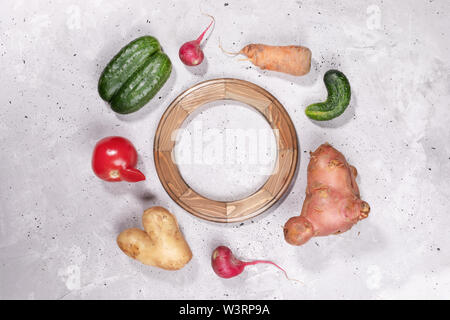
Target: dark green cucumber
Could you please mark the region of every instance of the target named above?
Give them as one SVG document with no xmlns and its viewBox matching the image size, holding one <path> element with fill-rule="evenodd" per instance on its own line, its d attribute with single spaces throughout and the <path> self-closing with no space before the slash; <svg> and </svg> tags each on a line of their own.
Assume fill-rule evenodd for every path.
<svg viewBox="0 0 450 320">
<path fill-rule="evenodd" d="M 159 90 L 164 84 L 169 77 L 171 72 L 171 63 L 168 57 L 162 52 L 161 47 L 157 39 L 151 36 L 145 36 L 134 40 L 120 50 L 107 65 L 99 79 L 98 88 L 100 96 L 110 104 L 113 110 L 119 113 L 130 113 L 136 111 L 146 104 Z"/>
<path fill-rule="evenodd" d="M 349 82 L 345 75 L 341 72 L 337 70 L 328 70 L 324 76 L 324 81 L 328 94 L 327 100 L 323 102 L 312 104 L 306 108 L 305 113 L 310 119 L 321 121 L 330 120 L 339 116 L 344 112 L 349 104 L 351 97 L 351 90 Z"/>
<path fill-rule="evenodd" d="M 109 102 L 115 94 L 122 86 L 148 59 L 152 55 L 156 52 L 161 50 L 160 44 L 156 38 L 149 36 L 145 36 L 134 40 L 120 50 L 113 58 L 105 68 L 99 80 L 98 89 L 100 96 L 105 100 Z"/>
<path fill-rule="evenodd" d="M 170 60 L 166 54 L 162 52 L 157 52 L 148 59 L 145 64 L 132 75 L 116 93 L 110 102 L 112 109 L 116 112 L 124 114 L 136 111 L 148 102 L 161 88 L 170 76 L 172 65 Z"/>
</svg>

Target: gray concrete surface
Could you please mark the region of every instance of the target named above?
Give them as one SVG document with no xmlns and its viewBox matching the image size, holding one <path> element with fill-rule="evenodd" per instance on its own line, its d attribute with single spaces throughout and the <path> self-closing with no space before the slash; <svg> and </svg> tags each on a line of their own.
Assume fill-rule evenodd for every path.
<svg viewBox="0 0 450 320">
<path fill-rule="evenodd" d="M 424 1 L 201 1 L 4 1 L 0 13 L 0 199 L 0 298 L 51 299 L 210 299 L 214 298 L 235 299 L 347 299 L 450 298 L 450 214 L 447 202 L 450 196 L 450 160 L 449 1 Z M 153 139 L 157 124 L 166 107 L 182 91 L 200 81 L 218 77 L 234 77 L 254 82 L 274 94 L 289 112 L 297 130 L 301 152 L 298 174 L 287 197 L 264 214 L 242 224 L 220 225 L 199 220 L 181 209 L 166 194 L 155 172 L 152 153 Z M 371 204 L 371 216 L 343 235 L 314 239 L 302 247 L 291 247 L 283 241 L 282 226 L 289 217 L 299 214 L 304 197 L 308 153 L 326 140 L 341 150 L 360 173 L 358 180 L 363 198 Z M 96 89 L 99 76 L 106 63 L 126 43 L 144 34 L 156 35 L 172 60 L 174 69 L 170 79 L 155 99 L 136 114 L 118 117 L 100 98 Z M 142 211 L 152 205 L 164 205 L 176 215 L 194 254 L 193 260 L 181 271 L 171 272 L 142 265 L 121 253 L 115 242 L 116 235 L 126 227 L 139 226 Z M 281 45 L 300 44 L 310 47 L 313 53 L 312 71 L 304 77 L 295 77 L 259 70 L 249 63 L 224 55 L 218 47 L 219 39 L 227 49 L 234 51 L 251 42 Z M 139 166 L 149 179 L 137 184 L 103 182 L 94 176 L 90 167 L 91 153 L 97 140 L 108 135 L 122 135 L 132 140 L 140 154 Z M 341 118 L 325 124 L 313 123 L 303 113 L 305 106 L 326 97 L 322 77 L 329 68 L 339 68 L 349 77 L 352 87 L 352 100 L 349 108 Z M 274 267 L 261 265 L 250 268 L 239 277 L 229 280 L 220 279 L 210 269 L 210 254 L 219 243 L 231 246 L 238 257 L 271 259 L 284 267 L 292 278 L 301 279 L 305 284 L 287 281 Z M 258 177 L 248 182 L 249 174 L 217 167 L 189 176 L 199 182 L 210 180 L 212 194 L 235 197 L 236 186 L 254 188 Z M 215 15 L 217 25 L 205 45 L 206 60 L 200 67 L 187 68 L 177 58 L 178 47 L 184 42 L 196 38 L 210 21 L 200 10 Z M 206 113 L 222 130 L 228 126 L 214 118 L 227 119 L 237 127 L 259 128 L 261 124 L 218 111 Z M 229 184 L 214 183 L 234 174 Z"/>
</svg>

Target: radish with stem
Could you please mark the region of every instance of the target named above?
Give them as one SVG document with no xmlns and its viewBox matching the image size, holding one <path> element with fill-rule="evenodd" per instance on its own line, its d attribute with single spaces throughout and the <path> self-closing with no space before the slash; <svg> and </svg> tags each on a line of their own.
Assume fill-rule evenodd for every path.
<svg viewBox="0 0 450 320">
<path fill-rule="evenodd" d="M 180 47 L 179 51 L 179 55 L 180 59 L 185 65 L 190 66 L 195 66 L 200 64 L 204 59 L 204 54 L 202 50 L 200 45 L 203 38 L 206 33 L 215 21 L 214 17 L 210 15 L 205 14 L 213 19 L 209 25 L 196 40 L 189 41 L 185 43 Z"/>
<path fill-rule="evenodd" d="M 266 264 L 270 264 L 276 267 L 282 271 L 288 280 L 292 280 L 302 282 L 298 280 L 289 278 L 285 270 L 273 262 L 265 260 L 257 260 L 246 262 L 240 260 L 236 258 L 228 247 L 222 246 L 218 246 L 213 252 L 211 261 L 212 267 L 214 271 L 219 277 L 226 278 L 231 278 L 241 274 L 246 266 L 258 264 L 262 263 Z"/>
</svg>

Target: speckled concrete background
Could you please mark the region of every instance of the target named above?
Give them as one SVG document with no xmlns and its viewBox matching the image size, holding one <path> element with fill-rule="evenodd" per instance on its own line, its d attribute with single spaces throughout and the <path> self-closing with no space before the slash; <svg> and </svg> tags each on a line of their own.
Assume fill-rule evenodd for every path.
<svg viewBox="0 0 450 320">
<path fill-rule="evenodd" d="M 0 152 L 0 298 L 52 299 L 169 298 L 281 299 L 352 298 L 450 298 L 450 216 L 447 202 L 450 196 L 449 19 L 449 1 L 233 1 L 134 1 L 4 1 L 0 13 Z M 182 210 L 166 194 L 155 173 L 152 152 L 153 138 L 159 118 L 178 93 L 200 81 L 217 77 L 235 77 L 251 81 L 267 89 L 280 100 L 289 112 L 298 132 L 301 154 L 298 176 L 285 200 L 255 219 L 241 224 L 221 225 L 201 221 Z M 299 213 L 304 196 L 308 152 L 326 141 L 333 143 L 358 169 L 362 196 L 372 207 L 371 216 L 343 235 L 315 239 L 302 247 L 291 247 L 283 241 L 282 226 L 289 217 Z M 101 70 L 118 49 L 131 40 L 147 33 L 158 38 L 175 65 L 171 78 L 155 99 L 139 112 L 127 117 L 115 115 L 97 94 L 96 87 Z M 164 205 L 176 215 L 194 253 L 194 259 L 182 271 L 170 272 L 142 265 L 123 255 L 115 244 L 116 235 L 126 227 L 139 226 L 142 210 L 153 205 Z M 307 45 L 313 52 L 313 69 L 306 77 L 295 77 L 260 71 L 248 63 L 225 56 L 218 47 L 219 39 L 231 51 L 251 42 Z M 140 165 L 149 178 L 146 182 L 135 184 L 109 184 L 96 178 L 90 168 L 91 151 L 97 140 L 110 134 L 129 137 L 139 149 Z M 326 124 L 312 123 L 303 113 L 305 106 L 325 97 L 322 76 L 329 68 L 340 68 L 349 78 L 353 89 L 351 105 L 341 118 Z M 217 244 L 230 245 L 239 257 L 271 259 L 286 267 L 291 277 L 303 280 L 304 285 L 288 281 L 275 269 L 268 266 L 255 266 L 236 279 L 226 280 L 218 279 L 210 268 L 210 253 Z M 179 45 L 196 37 L 209 21 L 200 14 L 200 9 L 216 16 L 217 24 L 205 47 L 206 61 L 200 68 L 188 69 L 177 59 Z"/>
</svg>

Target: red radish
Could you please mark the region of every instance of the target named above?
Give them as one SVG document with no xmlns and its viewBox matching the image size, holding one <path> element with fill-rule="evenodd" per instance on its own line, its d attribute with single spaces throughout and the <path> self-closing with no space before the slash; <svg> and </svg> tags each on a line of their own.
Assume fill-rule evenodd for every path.
<svg viewBox="0 0 450 320">
<path fill-rule="evenodd" d="M 202 62 L 204 58 L 204 54 L 200 46 L 202 40 L 205 34 L 214 22 L 214 19 L 211 15 L 212 20 L 209 25 L 196 40 L 193 40 L 185 43 L 180 47 L 179 52 L 179 56 L 181 60 L 185 65 L 190 66 L 194 66 L 198 65 Z"/>
<path fill-rule="evenodd" d="M 145 180 L 144 174 L 135 168 L 137 161 L 137 152 L 132 143 L 123 137 L 114 136 L 112 137 L 107 137 L 99 141 L 95 146 L 92 158 L 92 167 L 95 174 L 101 179 L 112 182 L 121 181 L 135 182 Z"/>
<path fill-rule="evenodd" d="M 287 279 L 291 280 L 287 275 L 286 271 L 282 268 L 276 264 L 270 261 L 262 260 L 258 260 L 247 262 L 242 261 L 237 259 L 233 254 L 229 248 L 224 246 L 219 246 L 213 251 L 211 263 L 214 271 L 219 277 L 226 278 L 231 278 L 241 274 L 246 266 L 258 264 L 260 263 L 271 264 L 278 268 L 283 272 Z"/>
</svg>

